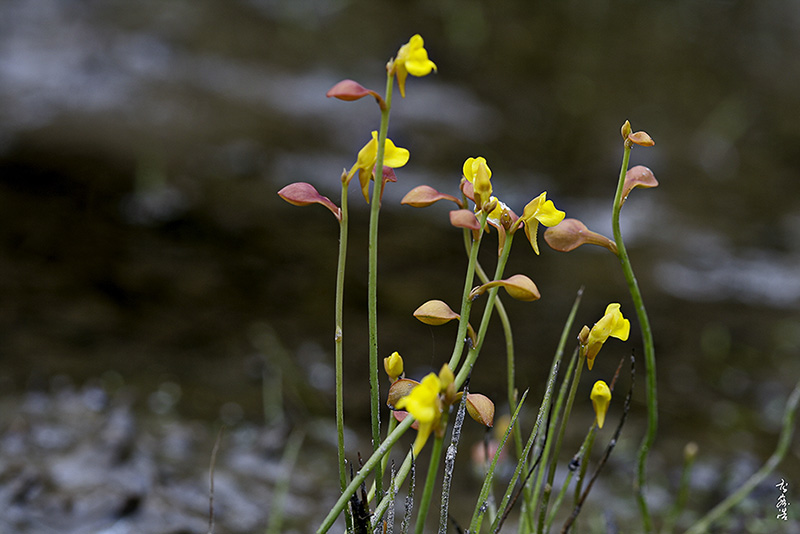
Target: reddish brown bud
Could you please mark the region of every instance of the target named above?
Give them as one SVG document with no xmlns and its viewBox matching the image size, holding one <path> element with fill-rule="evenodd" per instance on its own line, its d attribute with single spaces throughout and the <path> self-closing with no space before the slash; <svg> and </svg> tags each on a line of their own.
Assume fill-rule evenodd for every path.
<svg viewBox="0 0 800 534">
<path fill-rule="evenodd" d="M 465 209 L 450 211 L 450 221 L 453 226 L 477 231 L 480 230 L 480 224 L 472 211 Z"/>
<path fill-rule="evenodd" d="M 322 195 L 310 184 L 303 182 L 298 182 L 287 185 L 278 192 L 279 196 L 291 204 L 298 206 L 305 206 L 317 203 L 326 207 L 333 213 L 337 220 L 341 220 L 341 210 L 329 198 Z"/>
<path fill-rule="evenodd" d="M 327 97 L 332 97 L 346 101 L 354 101 L 369 95 L 374 97 L 381 109 L 385 109 L 385 103 L 383 99 L 377 92 L 368 89 L 353 80 L 345 79 L 333 86 L 326 94 Z"/>
<path fill-rule="evenodd" d="M 563 252 L 568 252 L 573 250 L 584 244 L 592 244 L 601 246 L 616 254 L 617 250 L 616 244 L 610 239 L 598 233 L 591 231 L 579 220 L 572 218 L 567 218 L 557 225 L 546 230 L 544 234 L 544 237 L 549 246 L 555 250 Z"/>
<path fill-rule="evenodd" d="M 393 383 L 390 387 L 387 399 L 387 405 L 393 410 L 398 400 L 408 395 L 414 387 L 420 383 L 410 379 L 400 378 Z"/>
<path fill-rule="evenodd" d="M 648 168 L 644 166 L 639 165 L 627 170 L 621 195 L 620 206 L 623 205 L 632 189 L 637 187 L 648 188 L 656 187 L 659 185 L 652 171 Z"/>
<path fill-rule="evenodd" d="M 425 185 L 421 185 L 408 192 L 401 201 L 401 204 L 409 205 L 413 207 L 427 207 L 440 200 L 448 200 L 453 202 L 462 207 L 460 201 L 453 196 L 441 193 L 429 186 Z"/>
<path fill-rule="evenodd" d="M 646 147 L 654 146 L 655 144 L 654 140 L 650 136 L 650 135 L 643 131 L 639 131 L 631 134 L 628 136 L 628 140 L 633 143 L 641 146 Z"/>
</svg>

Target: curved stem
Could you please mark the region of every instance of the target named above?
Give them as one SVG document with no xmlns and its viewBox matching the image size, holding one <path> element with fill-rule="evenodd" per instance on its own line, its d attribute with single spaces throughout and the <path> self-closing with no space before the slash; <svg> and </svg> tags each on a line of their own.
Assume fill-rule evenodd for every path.
<svg viewBox="0 0 800 534">
<path fill-rule="evenodd" d="M 639 449 L 637 467 L 637 471 L 634 487 L 643 522 L 644 532 L 649 533 L 653 531 L 652 521 L 644 493 L 644 487 L 646 483 L 646 464 L 648 453 L 654 442 L 657 430 L 658 420 L 656 374 L 656 367 L 653 338 L 649 320 L 644 304 L 621 234 L 619 221 L 622 197 L 622 191 L 630 157 L 631 147 L 626 140 L 621 168 L 613 208 L 612 223 L 614 239 L 618 250 L 617 254 L 622 266 L 623 271 L 636 311 L 643 339 L 646 374 L 646 394 L 648 414 L 648 421 L 647 430 Z"/>
<path fill-rule="evenodd" d="M 383 168 L 384 156 L 391 106 L 393 82 L 393 77 L 387 75 L 385 99 L 386 106 L 381 110 L 381 121 L 378 136 L 377 156 L 375 170 L 375 177 L 370 206 L 368 261 L 368 307 L 370 395 L 372 442 L 374 452 L 378 449 L 380 442 L 380 398 L 378 368 L 377 324 L 377 261 L 378 221 L 383 188 Z M 382 468 L 379 462 L 375 469 L 377 497 L 380 501 L 383 491 Z"/>
</svg>

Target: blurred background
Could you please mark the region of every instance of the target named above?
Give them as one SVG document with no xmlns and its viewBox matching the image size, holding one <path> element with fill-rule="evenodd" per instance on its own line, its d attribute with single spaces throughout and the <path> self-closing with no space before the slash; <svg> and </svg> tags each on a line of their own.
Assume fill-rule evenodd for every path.
<svg viewBox="0 0 800 534">
<path fill-rule="evenodd" d="M 699 444 L 696 512 L 707 509 L 761 465 L 774 448 L 786 398 L 800 375 L 800 36 L 800 4 L 782 1 L 576 2 L 370 2 L 358 0 L 115 1 L 1 0 L 0 9 L 0 385 L 5 436 L 20 431 L 20 413 L 31 413 L 30 395 L 77 394 L 86 409 L 87 391 L 126 392 L 131 415 L 168 416 L 200 445 L 192 468 L 202 486 L 214 433 L 221 422 L 233 428 L 288 425 L 309 427 L 306 444 L 315 443 L 330 456 L 300 459 L 327 478 L 302 487 L 313 525 L 332 501 L 336 486 L 333 438 L 333 304 L 338 226 L 326 209 L 290 207 L 275 194 L 288 182 L 307 181 L 338 203 L 340 169 L 349 168 L 380 119 L 373 101 L 350 103 L 325 98 L 325 91 L 345 77 L 382 92 L 385 63 L 412 34 L 420 32 L 439 73 L 406 82 L 407 98 L 395 97 L 389 136 L 412 155 L 386 192 L 381 218 L 379 285 L 379 352 L 403 354 L 409 375 L 417 379 L 449 359 L 456 326 L 431 328 L 415 321 L 410 312 L 429 298 L 443 299 L 457 309 L 466 264 L 460 232 L 450 227 L 445 205 L 419 210 L 398 204 L 404 194 L 423 183 L 455 195 L 464 159 L 482 154 L 492 167 L 494 191 L 518 212 L 544 189 L 561 210 L 610 236 L 610 211 L 622 153 L 619 128 L 626 119 L 655 138 L 655 148 L 635 148 L 630 163 L 650 166 L 661 186 L 634 192 L 623 210 L 623 233 L 652 320 L 658 364 L 662 420 L 650 466 L 654 507 L 669 507 L 686 442 Z M 586 286 L 577 326 L 597 321 L 608 302 L 619 301 L 626 316 L 635 317 L 617 260 L 600 248 L 558 254 L 540 241 L 540 257 L 518 241 L 506 272 L 528 274 L 544 296 L 538 303 L 507 303 L 515 329 L 518 386 L 539 398 L 559 333 L 579 286 Z M 345 377 L 349 454 L 368 450 L 366 275 L 367 206 L 351 187 L 351 243 L 346 286 Z M 491 331 L 470 385 L 504 406 L 505 362 L 500 332 Z M 745 517 L 773 519 L 779 479 L 800 484 L 800 445 L 796 439 L 787 458 L 751 501 Z M 642 363 L 633 408 L 616 460 L 625 486 L 645 420 Z M 621 357 L 643 354 L 636 334 L 627 343 L 609 342 L 590 377 L 610 379 Z M 283 432 L 262 449 L 261 457 L 280 457 Z M 0 483 L 16 483 L 23 468 L 6 465 Z M 631 501 L 622 501 L 618 514 L 637 518 Z M 494 246 L 485 246 L 482 261 L 491 270 Z"/>
</svg>

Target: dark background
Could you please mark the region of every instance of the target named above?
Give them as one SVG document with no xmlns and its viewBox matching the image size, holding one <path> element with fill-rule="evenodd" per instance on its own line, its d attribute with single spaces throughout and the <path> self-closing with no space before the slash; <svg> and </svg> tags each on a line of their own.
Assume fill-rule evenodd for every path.
<svg viewBox="0 0 800 534">
<path fill-rule="evenodd" d="M 346 103 L 325 98 L 326 89 L 346 77 L 382 92 L 384 64 L 413 33 L 421 33 L 439 73 L 407 82 L 407 99 L 395 98 L 389 136 L 412 157 L 386 192 L 381 220 L 379 284 L 379 351 L 384 356 L 398 349 L 416 378 L 448 360 L 456 327 L 429 328 L 410 317 L 417 305 L 434 297 L 458 306 L 466 262 L 460 233 L 448 226 L 445 206 L 418 210 L 398 205 L 405 192 L 423 182 L 455 195 L 463 159 L 483 154 L 493 170 L 494 191 L 518 212 L 544 189 L 559 208 L 610 235 L 610 209 L 621 157 L 620 125 L 626 120 L 653 135 L 656 147 L 633 149 L 632 164 L 648 164 L 661 183 L 657 190 L 635 190 L 623 211 L 623 232 L 654 328 L 662 421 L 651 465 L 656 485 L 672 484 L 685 442 L 697 440 L 710 493 L 756 469 L 774 448 L 785 398 L 800 375 L 800 201 L 798 195 L 800 88 L 800 9 L 795 2 L 459 2 L 273 1 L 77 2 L 0 1 L 0 387 L 5 397 L 50 387 L 53 376 L 130 386 L 140 392 L 142 410 L 166 410 L 207 421 L 262 421 L 263 381 L 282 398 L 288 421 L 299 422 L 332 415 L 333 303 L 338 226 L 325 209 L 291 207 L 276 196 L 278 188 L 305 180 L 338 203 L 338 178 L 379 123 L 373 102 Z M 564 320 L 579 286 L 587 287 L 577 323 L 592 325 L 610 301 L 620 301 L 634 333 L 626 345 L 612 339 L 599 357 L 591 379 L 611 376 L 620 358 L 642 352 L 633 310 L 616 258 L 600 249 L 560 254 L 543 245 L 538 258 L 520 238 L 506 273 L 527 273 L 544 295 L 536 304 L 507 303 L 515 326 L 518 386 L 539 395 Z M 353 186 L 345 332 L 348 425 L 361 434 L 367 425 L 366 261 L 367 207 Z M 502 338 L 491 331 L 471 385 L 498 401 L 505 398 Z M 627 437 L 629 456 L 640 439 L 645 414 L 642 366 Z M 764 484 L 800 480 L 797 440 L 779 472 Z M 766 488 L 759 512 L 769 517 L 777 494 Z M 492 235 L 481 259 L 492 270 Z M 351 435 L 352 451 L 369 445 Z"/>
</svg>

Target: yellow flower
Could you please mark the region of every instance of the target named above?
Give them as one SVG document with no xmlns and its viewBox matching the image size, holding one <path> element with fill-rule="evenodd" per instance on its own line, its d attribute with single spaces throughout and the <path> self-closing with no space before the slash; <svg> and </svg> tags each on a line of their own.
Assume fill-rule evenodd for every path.
<svg viewBox="0 0 800 534">
<path fill-rule="evenodd" d="M 398 400 L 395 406 L 398 409 L 403 409 L 410 413 L 419 423 L 416 439 L 414 445 L 414 454 L 418 455 L 422 449 L 431 433 L 439 423 L 442 409 L 439 395 L 442 387 L 439 377 L 434 373 L 430 373 L 423 379 L 421 383 L 414 387 L 408 395 Z"/>
<path fill-rule="evenodd" d="M 395 351 L 388 357 L 384 359 L 384 368 L 391 381 L 394 382 L 403 375 L 404 367 L 403 359 L 399 353 Z"/>
<path fill-rule="evenodd" d="M 614 337 L 623 341 L 627 341 L 630 330 L 630 324 L 629 320 L 624 318 L 621 312 L 619 303 L 612 303 L 607 306 L 604 315 L 590 330 L 583 347 L 586 352 L 587 364 L 589 369 L 591 370 L 596 356 L 603 345 L 609 337 Z"/>
<path fill-rule="evenodd" d="M 594 385 L 590 396 L 596 415 L 597 426 L 602 429 L 611 397 L 611 392 L 607 384 L 603 380 L 598 380 Z"/>
<path fill-rule="evenodd" d="M 415 34 L 409 41 L 400 48 L 395 58 L 390 67 L 390 74 L 396 74 L 401 96 L 405 97 L 405 82 L 408 74 L 419 77 L 426 76 L 432 71 L 437 71 L 437 66 L 428 58 L 428 54 L 424 46 L 423 38 L 419 34 Z"/>
<path fill-rule="evenodd" d="M 377 131 L 373 131 L 371 140 L 359 151 L 357 161 L 350 170 L 347 175 L 346 181 L 349 182 L 358 170 L 361 187 L 365 200 L 369 201 L 368 191 L 369 185 L 369 181 L 374 178 L 374 171 L 377 160 L 378 136 Z M 404 166 L 408 161 L 410 154 L 408 150 L 404 148 L 396 147 L 392 141 L 386 138 L 384 148 L 384 166 L 394 168 L 398 168 Z"/>
<path fill-rule="evenodd" d="M 526 205 L 521 219 L 524 223 L 526 235 L 531 244 L 534 251 L 538 256 L 539 250 L 537 240 L 537 232 L 539 223 L 549 227 L 559 224 L 565 218 L 565 212 L 558 210 L 551 200 L 546 200 L 546 191 L 545 191 Z"/>
<path fill-rule="evenodd" d="M 463 169 L 463 176 L 473 185 L 475 206 L 477 210 L 481 209 L 485 203 L 490 202 L 492 191 L 492 186 L 490 181 L 492 173 L 487 163 L 485 158 L 481 157 L 469 158 L 464 162 Z"/>
</svg>

